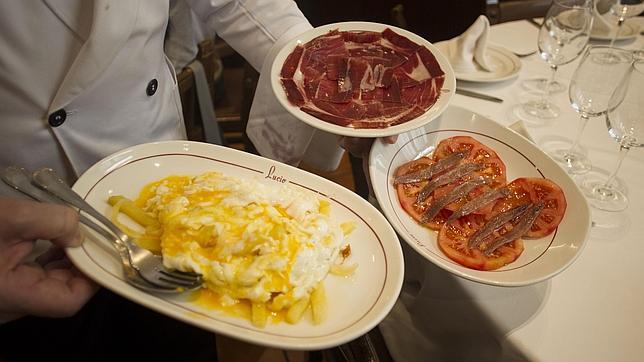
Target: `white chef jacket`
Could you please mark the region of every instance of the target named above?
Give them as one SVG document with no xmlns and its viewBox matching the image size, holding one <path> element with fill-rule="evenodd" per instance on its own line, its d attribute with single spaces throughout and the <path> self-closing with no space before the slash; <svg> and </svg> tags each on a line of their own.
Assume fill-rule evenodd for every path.
<svg viewBox="0 0 644 362">
<path fill-rule="evenodd" d="M 0 166 L 17 165 L 32 169 L 49 166 L 71 181 L 100 159 L 123 148 L 150 141 L 186 138 L 176 80 L 172 66 L 163 53 L 164 36 L 168 20 L 168 1 L 154 0 L 40 0 L 0 2 Z M 281 38 L 289 38 L 311 27 L 294 2 L 289 0 L 185 0 L 212 32 L 223 38 L 255 67 L 260 69 L 274 43 Z M 302 142 L 308 146 L 313 132 L 308 129 Z"/>
</svg>

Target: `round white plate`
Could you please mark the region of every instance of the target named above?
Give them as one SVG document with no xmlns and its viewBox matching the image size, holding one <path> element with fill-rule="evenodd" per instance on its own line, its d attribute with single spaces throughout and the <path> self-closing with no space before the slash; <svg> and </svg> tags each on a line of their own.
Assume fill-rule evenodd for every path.
<svg viewBox="0 0 644 362">
<path fill-rule="evenodd" d="M 504 81 L 512 78 L 518 75 L 522 65 L 520 59 L 514 54 L 503 47 L 492 45 L 488 45 L 487 50 L 487 58 L 490 63 L 490 66 L 495 70 L 490 72 L 482 70 L 468 73 L 455 73 L 456 80 L 459 80 L 473 82 L 483 82 L 481 83 Z"/>
<path fill-rule="evenodd" d="M 393 26 L 368 22 L 343 22 L 326 25 L 309 30 L 289 41 L 279 52 L 273 62 L 271 70 L 271 80 L 272 88 L 276 97 L 284 108 L 295 117 L 316 128 L 334 134 L 355 137 L 381 137 L 395 135 L 424 125 L 431 121 L 441 114 L 447 106 L 454 92 L 456 84 L 452 68 L 445 56 L 432 44 L 423 38 L 411 32 Z M 298 44 L 303 44 L 318 36 L 325 34 L 336 29 L 343 31 L 356 30 L 381 32 L 387 28 L 429 49 L 435 57 L 445 74 L 445 80 L 438 100 L 424 113 L 418 117 L 403 123 L 386 128 L 376 129 L 355 128 L 336 125 L 322 120 L 302 111 L 290 103 L 281 85 L 280 72 L 286 58 Z"/>
<path fill-rule="evenodd" d="M 640 31 L 640 27 L 637 23 L 625 21 L 623 24 L 615 41 L 628 40 L 637 37 Z M 598 40 L 608 41 L 612 40 L 613 35 L 611 32 L 601 31 L 597 30 L 597 28 L 593 28 L 590 35 L 591 39 Z"/>
<path fill-rule="evenodd" d="M 461 108 L 452 106 L 447 109 L 440 118 L 425 127 L 400 135 L 393 146 L 379 140 L 375 142 L 370 153 L 369 170 L 374 191 L 383 212 L 397 231 L 411 247 L 432 263 L 456 275 L 481 283 L 500 286 L 521 286 L 539 282 L 550 278 L 564 270 L 578 257 L 586 242 L 590 229 L 590 211 L 587 202 L 575 183 L 562 168 L 532 143 L 512 130 L 482 116 Z M 402 209 L 392 182 L 395 169 L 406 162 L 431 153 L 440 140 L 457 135 L 468 135 L 494 149 L 506 165 L 508 181 L 521 177 L 545 177 L 557 183 L 564 191 L 567 202 L 567 211 L 557 230 L 553 234 L 541 239 L 524 241 L 525 250 L 515 262 L 493 271 L 480 271 L 467 268 L 449 259 L 437 246 L 437 232 L 422 227 Z"/>
<path fill-rule="evenodd" d="M 81 247 L 68 249 L 68 256 L 81 271 L 105 287 L 137 303 L 169 316 L 208 330 L 252 343 L 286 349 L 322 349 L 338 345 L 354 339 L 375 327 L 391 309 L 400 292 L 404 270 L 402 251 L 396 234 L 383 215 L 370 204 L 349 190 L 320 177 L 287 165 L 233 149 L 209 144 L 183 141 L 167 141 L 136 146 L 109 156 L 92 167 L 80 177 L 72 188 L 102 213 L 107 213 L 110 207 L 106 201 L 111 194 L 120 194 L 134 199 L 145 184 L 170 175 L 196 175 L 208 171 L 217 171 L 236 177 L 252 178 L 271 184 L 287 182 L 296 187 L 309 190 L 329 199 L 332 217 L 345 221 L 353 220 L 357 227 L 349 236 L 353 259 L 359 266 L 354 275 L 346 278 L 329 275 L 325 282 L 328 298 L 328 317 L 321 325 L 313 325 L 308 314 L 296 325 L 286 323 L 270 324 L 263 328 L 256 328 L 247 320 L 226 315 L 219 311 L 203 308 L 189 301 L 189 295 L 170 296 L 148 294 L 129 285 L 124 280 L 117 256 L 109 243 L 88 231 L 88 238 Z"/>
</svg>

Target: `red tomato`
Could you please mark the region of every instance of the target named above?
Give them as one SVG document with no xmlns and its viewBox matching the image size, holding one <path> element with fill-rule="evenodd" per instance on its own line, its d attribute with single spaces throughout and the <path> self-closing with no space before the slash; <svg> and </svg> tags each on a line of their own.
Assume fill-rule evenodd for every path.
<svg viewBox="0 0 644 362">
<path fill-rule="evenodd" d="M 506 211 L 516 206 L 527 203 L 533 202 L 544 201 L 545 206 L 533 224 L 529 232 L 522 237 L 532 239 L 541 238 L 550 234 L 556 229 L 563 218 L 567 205 L 564 193 L 558 185 L 548 179 L 540 178 L 518 178 L 513 181 L 507 186 L 511 192 L 509 196 L 498 201 L 494 207 L 494 213 Z"/>
<path fill-rule="evenodd" d="M 523 243 L 521 239 L 515 240 L 498 248 L 491 255 L 487 256 L 478 248 L 468 248 L 467 244 L 470 237 L 474 232 L 483 226 L 486 221 L 486 215 L 470 214 L 453 221 L 444 224 L 440 230 L 438 236 L 438 246 L 448 257 L 459 264 L 472 269 L 481 270 L 495 270 L 514 261 L 520 256 L 524 249 Z"/>
<path fill-rule="evenodd" d="M 453 211 L 459 208 L 466 202 L 470 200 L 491 188 L 497 188 L 506 185 L 506 167 L 495 151 L 469 136 L 455 136 L 441 141 L 434 152 L 433 155 L 434 160 L 437 161 L 455 152 L 462 151 L 469 151 L 469 155 L 462 162 L 471 162 L 484 164 L 485 168 L 475 173 L 487 178 L 487 184 L 477 188 L 471 192 L 468 196 L 453 202 L 446 206 L 448 210 Z M 447 193 L 461 182 L 457 181 L 439 188 L 434 193 L 434 197 L 438 198 Z M 491 211 L 492 205 L 491 204 L 479 212 L 484 213 Z"/>
<path fill-rule="evenodd" d="M 459 151 L 469 151 L 469 155 L 464 160 L 464 162 L 471 162 L 480 163 L 486 166 L 483 170 L 476 172 L 487 178 L 490 186 L 496 188 L 506 184 L 506 167 L 495 151 L 469 136 L 456 136 L 444 140 L 439 143 L 433 155 L 435 161 L 443 158 L 452 153 Z"/>
<path fill-rule="evenodd" d="M 417 183 L 401 184 L 396 186 L 397 195 L 402 208 L 417 221 L 423 225 L 433 230 L 439 230 L 441 226 L 450 215 L 452 211 L 443 210 L 433 219 L 423 223 L 421 221 L 421 216 L 431 203 L 434 198 L 430 195 L 427 199 L 421 203 L 416 202 L 417 196 L 420 191 L 429 181 L 415 182 Z M 400 166 L 395 172 L 394 177 L 418 171 L 425 168 L 434 163 L 433 159 L 426 157 L 422 157 L 416 160 L 408 162 Z"/>
</svg>

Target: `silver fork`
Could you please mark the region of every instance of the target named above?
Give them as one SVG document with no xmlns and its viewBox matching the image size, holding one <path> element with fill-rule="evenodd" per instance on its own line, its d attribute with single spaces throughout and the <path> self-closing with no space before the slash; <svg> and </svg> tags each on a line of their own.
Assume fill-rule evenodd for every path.
<svg viewBox="0 0 644 362">
<path fill-rule="evenodd" d="M 182 288 L 188 290 L 199 288 L 202 284 L 201 276 L 198 274 L 169 269 L 164 266 L 162 257 L 138 246 L 133 239 L 123 232 L 106 217 L 95 209 L 74 191 L 51 169 L 43 168 L 33 173 L 32 181 L 39 187 L 71 205 L 90 215 L 103 225 L 127 247 L 131 266 L 138 271 L 139 275 L 146 281 L 162 288 Z"/>
<path fill-rule="evenodd" d="M 125 280 L 130 284 L 138 288 L 149 292 L 162 293 L 176 293 L 180 290 L 175 286 L 170 288 L 157 286 L 147 282 L 140 276 L 138 271 L 132 267 L 129 254 L 126 246 L 116 237 L 84 215 L 79 213 L 80 222 L 94 230 L 107 240 L 111 241 L 120 258 Z M 14 167 L 8 167 L 0 172 L 0 178 L 9 186 L 25 195 L 30 197 L 35 200 L 45 203 L 52 203 L 66 205 L 63 201 L 57 198 L 32 184 L 30 174 L 24 168 Z"/>
</svg>

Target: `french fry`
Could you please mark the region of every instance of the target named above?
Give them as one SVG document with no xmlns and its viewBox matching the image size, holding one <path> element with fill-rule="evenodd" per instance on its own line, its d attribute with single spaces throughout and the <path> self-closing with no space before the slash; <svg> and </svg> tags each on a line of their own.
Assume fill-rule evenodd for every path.
<svg viewBox="0 0 644 362">
<path fill-rule="evenodd" d="M 118 216 L 121 211 L 121 207 L 125 200 L 121 199 L 116 202 L 113 206 L 110 213 L 110 220 L 121 230 L 129 236 L 136 238 L 142 237 L 142 234 L 130 228 L 123 224 L 118 220 Z"/>
<path fill-rule="evenodd" d="M 282 294 L 279 295 L 273 298 L 272 302 L 270 303 L 268 307 L 270 310 L 274 312 L 278 312 L 282 310 L 286 306 L 287 300 L 286 296 Z"/>
<path fill-rule="evenodd" d="M 327 315 L 327 301 L 325 288 L 323 283 L 319 283 L 316 289 L 312 292 L 311 297 L 311 306 L 314 324 L 319 324 L 325 320 Z"/>
<path fill-rule="evenodd" d="M 265 327 L 268 318 L 268 314 L 264 303 L 252 303 L 251 310 L 251 321 L 254 326 L 261 328 Z"/>
<path fill-rule="evenodd" d="M 131 200 L 123 196 L 117 195 L 108 198 L 108 203 L 113 206 L 121 200 L 124 200 L 121 206 L 121 211 L 141 226 L 146 227 L 156 225 L 158 224 L 156 220 L 152 217 L 146 213 Z"/>
<path fill-rule="evenodd" d="M 108 201 L 113 207 L 110 216 L 110 220 L 128 235 L 134 238 L 137 244 L 142 247 L 156 253 L 161 253 L 161 245 L 159 237 L 160 232 L 158 223 L 130 200 L 122 196 L 113 196 L 108 199 Z M 122 212 L 127 215 L 138 223 L 137 219 L 141 219 L 140 215 L 142 215 L 153 220 L 152 224 L 144 226 L 147 231 L 143 234 L 133 230 L 122 223 L 118 219 L 118 214 Z M 124 205 L 130 205 L 127 207 Z"/>
<path fill-rule="evenodd" d="M 309 298 L 304 298 L 299 300 L 291 306 L 287 312 L 286 317 L 286 321 L 291 324 L 297 323 L 302 317 L 309 305 Z"/>
<path fill-rule="evenodd" d="M 337 276 L 343 276 L 343 277 L 352 275 L 356 270 L 358 266 L 357 262 L 352 264 L 348 265 L 344 264 L 335 264 L 330 267 L 329 272 L 331 274 Z"/>
</svg>

